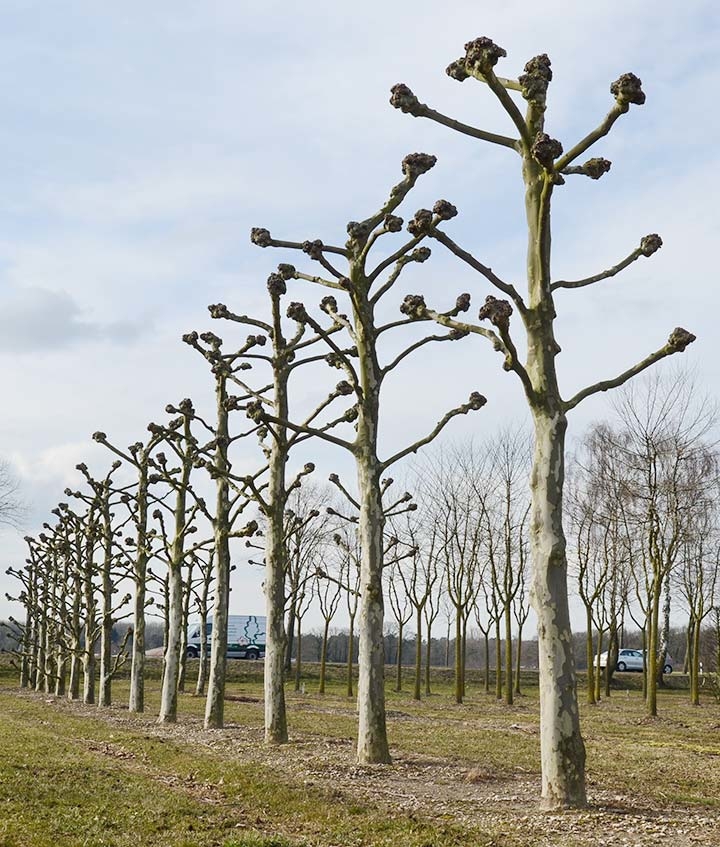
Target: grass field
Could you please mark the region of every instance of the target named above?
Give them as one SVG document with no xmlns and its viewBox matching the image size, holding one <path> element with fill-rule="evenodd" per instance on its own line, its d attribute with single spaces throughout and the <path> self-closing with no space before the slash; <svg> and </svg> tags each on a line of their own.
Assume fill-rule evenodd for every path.
<svg viewBox="0 0 720 847">
<path fill-rule="evenodd" d="M 660 693 L 660 718 L 646 719 L 636 677 L 624 677 L 610 699 L 583 709 L 583 728 L 588 754 L 589 809 L 548 815 L 539 808 L 538 695 L 527 677 L 526 693 L 510 709 L 484 693 L 472 675 L 465 704 L 453 704 L 447 671 L 436 672 L 436 693 L 417 704 L 406 692 L 388 692 L 388 723 L 394 763 L 390 766 L 358 767 L 354 761 L 355 705 L 344 696 L 340 668 L 325 696 L 316 695 L 316 679 L 308 678 L 304 695 L 288 689 L 290 744 L 268 749 L 262 743 L 262 669 L 254 663 L 237 662 L 232 665 L 224 730 L 206 731 L 202 729 L 203 699 L 182 695 L 178 725 L 162 728 L 155 721 L 159 697 L 158 680 L 150 681 L 148 714 L 133 716 L 126 710 L 127 680 L 115 681 L 113 709 L 101 709 L 19 690 L 14 670 L 0 662 L 0 846 L 5 847 L 98 847 L 102 845 L 176 847 L 287 847 L 306 844 L 327 847 L 478 845 L 570 845 L 720 845 L 720 707 L 712 696 L 693 709 L 681 687 Z"/>
</svg>

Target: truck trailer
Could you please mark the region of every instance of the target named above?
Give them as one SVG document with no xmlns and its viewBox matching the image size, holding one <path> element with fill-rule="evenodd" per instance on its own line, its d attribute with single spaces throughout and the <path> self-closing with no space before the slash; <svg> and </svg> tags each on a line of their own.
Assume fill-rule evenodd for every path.
<svg viewBox="0 0 720 847">
<path fill-rule="evenodd" d="M 252 660 L 263 658 L 265 654 L 266 617 L 253 615 L 228 615 L 227 657 Z M 199 657 L 202 640 L 200 623 L 196 622 L 188 627 L 187 655 L 190 659 Z M 206 627 L 205 638 L 210 652 L 212 625 L 212 617 L 208 617 Z"/>
</svg>

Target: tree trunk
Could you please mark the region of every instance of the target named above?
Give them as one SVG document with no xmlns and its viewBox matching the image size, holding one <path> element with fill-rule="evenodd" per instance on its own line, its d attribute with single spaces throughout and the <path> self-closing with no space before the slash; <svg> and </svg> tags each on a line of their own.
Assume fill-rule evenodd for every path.
<svg viewBox="0 0 720 847">
<path fill-rule="evenodd" d="M 502 644 L 500 636 L 501 627 L 499 615 L 495 621 L 495 687 L 496 699 L 502 700 Z"/>
<path fill-rule="evenodd" d="M 296 636 L 295 677 L 294 690 L 297 692 L 301 690 L 302 655 L 302 619 L 300 615 L 296 615 Z"/>
<path fill-rule="evenodd" d="M 215 596 L 213 614 L 209 673 L 204 722 L 205 729 L 218 729 L 224 726 L 224 706 L 227 658 L 227 648 L 230 585 L 229 514 L 229 473 L 228 450 L 229 442 L 226 376 L 219 372 L 216 376 L 216 416 L 217 426 L 215 459 L 216 473 L 216 506 L 213 524 L 215 563 Z"/>
<path fill-rule="evenodd" d="M 158 722 L 166 724 L 175 723 L 177 718 L 178 684 L 180 665 L 180 658 L 183 590 L 180 563 L 175 563 L 175 555 L 173 554 L 168 573 L 168 634 L 164 658 L 164 672 L 162 684 L 160 712 Z"/>
<path fill-rule="evenodd" d="M 348 645 L 347 670 L 347 690 L 346 692 L 348 697 L 353 697 L 353 668 L 354 646 L 354 620 L 355 616 L 351 614 L 349 622 Z"/>
<path fill-rule="evenodd" d="M 594 671 L 595 659 L 593 644 L 593 627 L 591 607 L 587 604 L 585 608 L 586 614 L 586 651 L 587 673 L 587 701 L 590 705 L 596 703 Z"/>
<path fill-rule="evenodd" d="M 321 649 L 320 669 L 319 690 L 319 694 L 325 694 L 325 686 L 326 664 L 328 638 L 330 621 L 326 619 L 324 625 Z"/>
<path fill-rule="evenodd" d="M 402 692 L 402 656 L 403 634 L 404 626 L 402 622 L 398 622 L 398 635 L 396 655 L 396 683 L 395 692 Z"/>
<path fill-rule="evenodd" d="M 490 659 L 489 636 L 489 624 L 488 626 L 488 630 L 483 633 L 484 637 L 484 653 L 485 663 L 484 661 L 485 669 L 484 692 L 489 695 L 490 689 L 490 681 L 489 677 L 490 671 Z"/>
<path fill-rule="evenodd" d="M 455 615 L 455 702 L 460 705 L 463 701 L 462 657 L 462 641 L 461 618 L 460 608 L 456 606 Z"/>
<path fill-rule="evenodd" d="M 547 808 L 584 806 L 586 802 L 585 783 L 585 749 L 580 730 L 575 678 L 573 647 L 568 604 L 566 544 L 562 526 L 562 503 L 564 472 L 564 441 L 567 420 L 560 411 L 550 414 L 535 408 L 533 412 L 536 438 L 531 487 L 532 499 L 531 546 L 534 566 L 532 600 L 538 621 L 539 674 L 541 726 L 542 797 Z"/>
<path fill-rule="evenodd" d="M 700 644 L 701 626 L 700 619 L 696 619 L 693 631 L 692 658 L 691 665 L 691 705 L 700 706 L 700 694 L 699 690 L 700 686 L 699 674 L 700 666 Z"/>
<path fill-rule="evenodd" d="M 649 716 L 657 716 L 657 693 L 659 636 L 658 627 L 659 623 L 660 593 L 661 582 L 656 578 L 653 593 L 648 632 L 646 659 L 646 683 L 647 687 L 646 702 L 646 711 Z"/>
<path fill-rule="evenodd" d="M 167 634 L 165 650 L 159 723 L 175 723 L 177 719 L 178 686 L 180 670 L 180 654 L 182 638 L 183 617 L 183 590 L 182 569 L 183 565 L 187 515 L 187 494 L 191 470 L 191 464 L 188 458 L 191 441 L 190 418 L 188 414 L 184 414 L 183 434 L 185 447 L 180 478 L 175 482 L 176 488 L 174 511 L 174 533 L 168 565 L 167 584 Z M 216 619 L 215 626 L 220 623 Z"/>
<path fill-rule="evenodd" d="M 421 699 L 422 656 L 422 605 L 416 606 L 416 632 L 415 655 L 415 673 L 414 682 L 413 699 L 417 700 Z"/>
<path fill-rule="evenodd" d="M 145 628 L 146 622 L 145 613 L 148 549 L 147 530 L 148 512 L 147 493 L 148 480 L 147 464 L 148 458 L 144 450 L 139 459 L 139 476 L 136 511 L 137 528 L 136 537 L 136 554 L 133 571 L 134 583 L 133 618 L 133 632 L 130 677 L 129 709 L 130 713 L 142 713 L 144 709 L 145 643 Z"/>
<path fill-rule="evenodd" d="M 506 705 L 513 705 L 513 652 L 511 622 L 511 602 L 509 598 L 504 610 L 505 624 L 505 642 L 506 646 L 505 653 L 505 701 Z"/>
<path fill-rule="evenodd" d="M 359 714 L 357 759 L 360 764 L 387 763 L 391 762 L 386 727 L 384 678 L 384 642 L 383 635 L 384 605 L 382 579 L 384 517 L 381 496 L 379 464 L 375 456 L 374 418 L 359 421 L 358 426 L 370 431 L 365 433 L 365 440 L 358 436 L 360 443 L 364 443 L 357 456 L 360 505 L 359 529 L 361 590 L 358 627 L 359 657 L 358 701 Z"/>
<path fill-rule="evenodd" d="M 199 658 L 198 674 L 195 691 L 195 696 L 201 696 L 205 693 L 205 689 L 207 680 L 209 659 L 206 634 L 207 628 L 207 607 L 209 588 L 209 577 L 206 573 L 204 580 L 199 612 L 200 618 L 199 626 L 201 635 L 200 635 Z"/>
<path fill-rule="evenodd" d="M 663 621 L 658 652 L 657 679 L 659 687 L 665 687 L 664 668 L 668 651 L 670 628 L 671 598 L 670 573 L 668 568 L 665 578 L 664 585 Z"/>
<path fill-rule="evenodd" d="M 98 704 L 101 708 L 111 706 L 112 676 L 112 647 L 113 613 L 112 609 L 113 595 L 113 584 L 111 572 L 112 562 L 112 549 L 113 537 L 109 503 L 108 498 L 110 494 L 106 491 L 103 495 L 103 560 L 101 572 L 102 623 L 101 628 L 100 663 L 100 686 Z"/>
<path fill-rule="evenodd" d="M 425 692 L 428 697 L 431 693 L 431 676 L 430 672 L 431 666 L 431 635 L 432 623 L 429 619 L 426 623 L 426 653 L 425 676 Z"/>
<path fill-rule="evenodd" d="M 79 567 L 76 563 L 76 568 L 73 580 L 73 596 L 70 628 L 71 632 L 70 639 L 70 659 L 68 693 L 68 700 L 78 700 L 80 696 L 81 658 L 81 624 L 82 580 Z M 82 551 L 80 548 L 77 554 L 82 555 Z"/>
<path fill-rule="evenodd" d="M 515 681 L 515 693 L 519 695 L 521 694 L 521 671 L 520 673 L 522 654 L 522 635 L 523 627 L 520 623 L 518 626 L 518 634 L 516 658 Z"/>
<path fill-rule="evenodd" d="M 599 702 L 601 698 L 601 680 L 600 657 L 603 651 L 603 630 L 600 628 L 597 629 L 597 647 L 595 655 L 595 667 L 594 671 L 595 683 L 595 698 L 596 702 Z"/>
<path fill-rule="evenodd" d="M 96 626 L 94 596 L 94 588 L 92 580 L 92 555 L 93 543 L 90 539 L 86 544 L 85 559 L 85 571 L 83 575 L 83 584 L 85 612 L 83 663 L 83 703 L 90 705 L 95 703 L 95 685 L 96 669 L 94 652 L 96 635 Z"/>
</svg>

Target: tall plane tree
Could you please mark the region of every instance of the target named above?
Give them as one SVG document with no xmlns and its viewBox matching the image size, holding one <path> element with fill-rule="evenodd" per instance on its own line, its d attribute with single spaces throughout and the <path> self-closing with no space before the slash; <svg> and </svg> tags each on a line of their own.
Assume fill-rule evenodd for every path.
<svg viewBox="0 0 720 847">
<path fill-rule="evenodd" d="M 444 335 L 430 335 L 409 345 L 387 364 L 380 364 L 378 339 L 391 329 L 410 323 L 409 319 L 382 324 L 376 316 L 381 299 L 392 289 L 407 264 L 426 261 L 431 251 L 418 246 L 425 236 L 424 223 L 413 218 L 408 227 L 410 238 L 391 254 L 372 267 L 368 264 L 373 246 L 387 234 L 400 232 L 404 221 L 394 213 L 418 179 L 435 165 L 435 157 L 417 153 L 408 156 L 402 161 L 403 180 L 392 189 L 389 197 L 379 210 L 362 221 L 352 221 L 347 225 L 348 239 L 344 247 L 326 245 L 320 240 L 291 242 L 274 239 L 266 228 L 254 228 L 250 238 L 259 247 L 276 247 L 302 251 L 323 267 L 326 276 L 310 275 L 284 263 L 279 269 L 282 278 L 307 280 L 348 298 L 352 316 L 348 317 L 340 311 L 335 296 L 324 296 L 320 306 L 337 327 L 339 323 L 351 337 L 351 349 L 343 349 L 307 312 L 301 303 L 290 304 L 288 315 L 312 327 L 329 344 L 328 364 L 343 370 L 355 400 L 356 435 L 350 440 L 312 426 L 302 427 L 288 423 L 289 429 L 315 434 L 351 452 L 356 462 L 360 509 L 359 533 L 361 552 L 361 604 L 359 618 L 359 670 L 358 693 L 359 715 L 357 756 L 360 764 L 390 762 L 385 715 L 383 626 L 384 612 L 382 578 L 384 517 L 382 503 L 381 476 L 391 465 L 433 440 L 453 417 L 482 407 L 486 399 L 475 391 L 468 402 L 448 412 L 427 436 L 413 442 L 383 461 L 379 456 L 378 432 L 381 390 L 385 380 L 411 353 L 430 342 L 459 339 L 468 333 L 454 330 Z M 258 417 L 276 424 L 282 420 L 257 409 Z M 448 210 L 442 205 L 431 223 L 439 223 Z M 346 262 L 346 273 L 341 272 L 331 263 L 339 258 Z M 457 307 L 446 314 L 457 315 Z"/>
<path fill-rule="evenodd" d="M 472 78 L 486 85 L 502 106 L 512 126 L 512 135 L 497 134 L 456 121 L 421 102 L 404 83 L 392 88 L 391 104 L 405 113 L 435 121 L 476 140 L 498 145 L 519 156 L 524 183 L 528 240 L 527 263 L 527 297 L 439 229 L 431 212 L 423 209 L 416 216 L 422 232 L 446 246 L 458 258 L 483 276 L 503 297 L 488 296 L 478 315 L 481 321 L 489 321 L 494 328 L 461 322 L 426 307 L 423 297 L 409 296 L 404 311 L 418 319 L 433 319 L 447 327 L 484 336 L 504 357 L 504 369 L 515 373 L 521 381 L 534 422 L 535 447 L 531 480 L 532 501 L 530 529 L 532 558 L 534 565 L 532 600 L 538 619 L 541 721 L 542 797 L 547 808 L 586 805 L 585 775 L 585 750 L 580 731 L 568 604 L 566 543 L 562 523 L 563 490 L 567 413 L 589 396 L 619 386 L 658 360 L 685 349 L 696 337 L 682 328 L 675 329 L 663 346 L 618 376 L 589 385 L 566 400 L 561 393 L 556 370 L 556 358 L 561 349 L 555 338 L 556 291 L 576 290 L 610 278 L 642 256 L 650 257 L 663 243 L 657 234 L 645 236 L 631 253 L 611 268 L 578 280 L 553 280 L 551 272 L 551 200 L 555 189 L 565 183 L 565 177 L 575 174 L 597 179 L 609 170 L 611 163 L 602 157 L 575 164 L 593 144 L 608 134 L 615 122 L 633 106 L 646 102 L 639 78 L 626 72 L 609 87 L 615 102 L 601 123 L 563 153 L 563 145 L 544 131 L 547 89 L 552 78 L 550 59 L 544 53 L 531 59 L 517 80 L 496 76 L 495 65 L 507 52 L 484 36 L 466 43 L 465 54 L 446 68 L 449 76 L 459 82 Z M 524 364 L 510 334 L 510 318 L 514 310 L 518 312 L 526 332 L 527 354 Z M 525 99 L 525 113 L 521 109 L 517 97 Z"/>
</svg>

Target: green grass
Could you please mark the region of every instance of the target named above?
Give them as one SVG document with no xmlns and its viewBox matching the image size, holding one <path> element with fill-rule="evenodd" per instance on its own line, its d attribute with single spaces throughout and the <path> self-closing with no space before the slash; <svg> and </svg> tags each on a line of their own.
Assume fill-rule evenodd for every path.
<svg viewBox="0 0 720 847">
<path fill-rule="evenodd" d="M 316 669 L 308 665 L 305 694 L 287 689 L 291 740 L 285 748 L 265 748 L 262 744 L 262 667 L 253 663 L 231 663 L 224 731 L 206 732 L 202 729 L 204 700 L 185 693 L 180 699 L 180 720 L 176 727 L 158 727 L 154 721 L 159 702 L 158 679 L 148 681 L 148 714 L 139 717 L 127 713 L 128 680 L 114 681 L 114 708 L 103 710 L 18 690 L 15 670 L 0 661 L 0 847 L 98 847 L 102 845 L 176 847 L 296 847 L 300 845 L 363 847 L 431 847 L 443 845 L 582 845 L 594 843 L 599 826 L 622 805 L 640 814 L 667 814 L 671 822 L 701 812 L 720 824 L 720 707 L 709 697 L 699 709 L 688 706 L 686 691 L 672 690 L 660 692 L 660 719 L 646 720 L 640 693 L 627 687 L 595 706 L 580 706 L 588 754 L 588 782 L 594 811 L 570 814 L 555 838 L 550 827 L 538 841 L 539 727 L 537 689 L 528 685 L 510 709 L 482 691 L 479 676 L 470 676 L 466 703 L 453 703 L 451 677 L 443 670 L 434 675 L 434 694 L 418 703 L 412 699 L 410 685 L 400 693 L 387 689 L 388 725 L 395 766 L 358 769 L 354 765 L 355 704 L 345 696 L 342 668 L 332 668 L 326 696 L 317 695 Z"/>
</svg>

